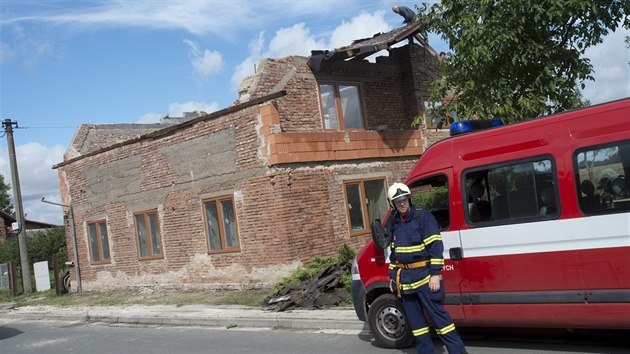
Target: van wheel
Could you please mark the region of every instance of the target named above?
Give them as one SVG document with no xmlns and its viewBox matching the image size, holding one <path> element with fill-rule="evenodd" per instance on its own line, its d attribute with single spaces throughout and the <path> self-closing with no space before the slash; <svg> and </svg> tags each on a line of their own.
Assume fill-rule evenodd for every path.
<svg viewBox="0 0 630 354">
<path fill-rule="evenodd" d="M 406 316 L 403 310 L 402 303 L 392 294 L 385 294 L 380 296 L 371 304 L 368 314 L 368 321 L 371 332 L 375 339 L 377 345 L 386 348 L 406 348 L 410 346 L 414 343 L 414 338 Z"/>
</svg>

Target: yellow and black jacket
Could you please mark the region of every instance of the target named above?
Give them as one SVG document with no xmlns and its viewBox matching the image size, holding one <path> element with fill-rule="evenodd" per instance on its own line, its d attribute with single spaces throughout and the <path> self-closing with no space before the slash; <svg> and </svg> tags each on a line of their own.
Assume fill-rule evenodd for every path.
<svg viewBox="0 0 630 354">
<path fill-rule="evenodd" d="M 410 210 L 404 218 L 394 211 L 388 220 L 386 227 L 390 233 L 391 249 L 389 271 L 390 278 L 395 281 L 399 294 L 413 293 L 419 291 L 424 286 L 428 284 L 430 276 L 439 274 L 444 264 L 443 253 L 444 248 L 437 221 L 431 213 L 423 209 L 418 209 L 412 204 Z"/>
</svg>

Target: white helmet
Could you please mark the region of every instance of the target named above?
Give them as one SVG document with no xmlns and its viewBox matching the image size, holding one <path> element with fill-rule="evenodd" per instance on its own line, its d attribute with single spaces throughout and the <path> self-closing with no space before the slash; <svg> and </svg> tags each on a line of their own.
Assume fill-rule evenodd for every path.
<svg viewBox="0 0 630 354">
<path fill-rule="evenodd" d="M 410 190 L 405 184 L 401 183 L 394 183 L 389 187 L 388 192 L 388 200 L 391 207 L 394 208 L 394 201 L 400 198 L 404 197 L 408 199 L 412 198 L 411 197 L 411 192 Z"/>
</svg>

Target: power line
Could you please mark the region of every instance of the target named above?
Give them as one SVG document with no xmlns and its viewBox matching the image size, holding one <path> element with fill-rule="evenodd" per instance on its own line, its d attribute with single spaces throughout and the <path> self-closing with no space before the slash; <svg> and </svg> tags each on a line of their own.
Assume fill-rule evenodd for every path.
<svg viewBox="0 0 630 354">
<path fill-rule="evenodd" d="M 78 126 L 76 125 L 72 126 L 39 126 L 21 127 L 17 127 L 17 129 L 74 129 Z"/>
</svg>

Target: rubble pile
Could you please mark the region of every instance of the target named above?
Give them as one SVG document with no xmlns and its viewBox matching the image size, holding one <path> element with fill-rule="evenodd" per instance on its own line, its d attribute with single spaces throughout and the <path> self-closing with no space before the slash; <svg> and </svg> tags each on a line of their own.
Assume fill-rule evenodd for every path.
<svg viewBox="0 0 630 354">
<path fill-rule="evenodd" d="M 333 265 L 317 273 L 311 280 L 305 281 L 298 285 L 287 285 L 278 292 L 277 295 L 266 301 L 263 309 L 281 312 L 287 310 L 298 308 L 305 309 L 318 309 L 326 307 L 338 305 L 348 300 L 349 296 L 340 277 L 351 273 L 351 264 L 345 264 L 343 265 Z"/>
</svg>

